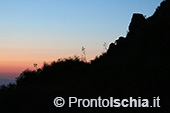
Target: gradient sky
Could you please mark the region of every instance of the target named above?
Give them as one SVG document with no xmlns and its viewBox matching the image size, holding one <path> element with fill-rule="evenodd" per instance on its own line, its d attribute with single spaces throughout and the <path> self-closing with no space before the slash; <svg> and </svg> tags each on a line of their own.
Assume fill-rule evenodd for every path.
<svg viewBox="0 0 170 113">
<path fill-rule="evenodd" d="M 113 42 L 120 36 L 125 36 L 127 32 L 130 21 L 133 13 L 141 13 L 148 17 L 152 15 L 157 7 L 164 0 L 0 0 L 0 78 L 8 78 L 10 72 L 12 77 L 14 73 L 20 73 L 27 68 L 33 68 L 33 64 L 37 63 L 40 68 L 44 62 L 50 62 L 59 58 L 64 58 L 75 55 L 80 56 L 82 55 L 81 48 L 83 45 L 86 49 L 87 59 L 89 60 L 94 58 L 104 52 L 103 43 L 106 42 L 109 46 L 109 43 Z M 8 76 L 3 76 L 6 74 Z"/>
</svg>

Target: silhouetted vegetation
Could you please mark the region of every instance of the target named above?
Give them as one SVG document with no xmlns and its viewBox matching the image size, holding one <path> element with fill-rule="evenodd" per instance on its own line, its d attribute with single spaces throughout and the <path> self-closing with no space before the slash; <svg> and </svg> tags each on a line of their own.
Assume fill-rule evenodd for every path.
<svg viewBox="0 0 170 113">
<path fill-rule="evenodd" d="M 134 14 L 129 27 L 129 31 L 126 37 L 121 37 L 113 43 L 111 43 L 106 53 L 104 53 L 98 57 L 97 57 L 89 63 L 77 57 L 65 59 L 60 59 L 49 64 L 44 64 L 44 66 L 33 71 L 29 70 L 24 70 L 16 80 L 16 84 L 10 84 L 7 86 L 1 86 L 0 91 L 0 106 L 2 113 L 86 113 L 110 113 L 114 112 L 119 113 L 133 113 L 131 112 L 140 113 L 150 113 L 154 112 L 158 113 L 162 112 L 165 113 L 169 113 L 169 90 L 170 82 L 169 84 L 170 68 L 170 0 L 164 0 L 153 15 L 153 16 L 146 18 L 141 14 Z M 160 96 L 161 100 L 161 108 L 112 108 L 68 108 L 68 106 L 61 108 L 56 108 L 53 104 L 53 99 L 58 96 L 67 98 L 71 96 L 75 96 L 81 98 L 96 98 L 100 96 L 107 98 L 111 96 L 117 98 L 127 98 L 131 96 L 134 97 L 151 98 L 155 96 Z M 85 49 L 82 48 L 83 53 L 85 56 Z"/>
</svg>

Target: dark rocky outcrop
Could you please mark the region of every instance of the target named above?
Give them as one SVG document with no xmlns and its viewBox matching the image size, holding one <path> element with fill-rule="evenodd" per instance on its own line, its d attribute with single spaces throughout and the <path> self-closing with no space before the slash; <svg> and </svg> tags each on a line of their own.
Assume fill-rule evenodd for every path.
<svg viewBox="0 0 170 113">
<path fill-rule="evenodd" d="M 137 13 L 133 14 L 133 16 L 131 22 L 129 26 L 129 31 L 132 32 L 134 31 L 146 23 L 146 21 L 145 17 L 141 14 L 138 14 Z"/>
</svg>

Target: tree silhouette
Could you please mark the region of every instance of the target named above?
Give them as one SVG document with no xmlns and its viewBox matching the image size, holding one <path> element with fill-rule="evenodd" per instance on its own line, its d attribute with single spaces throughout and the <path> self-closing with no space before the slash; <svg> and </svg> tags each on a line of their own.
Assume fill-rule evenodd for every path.
<svg viewBox="0 0 170 113">
<path fill-rule="evenodd" d="M 38 65 L 38 64 L 35 63 L 33 64 L 36 69 Z"/>
<path fill-rule="evenodd" d="M 106 52 L 108 48 L 107 47 L 107 43 L 105 42 L 104 41 L 103 48 Z"/>
<path fill-rule="evenodd" d="M 86 61 L 84 62 L 88 61 L 86 59 L 86 51 L 84 46 L 83 45 L 81 49 L 82 51 L 82 61 Z"/>
</svg>

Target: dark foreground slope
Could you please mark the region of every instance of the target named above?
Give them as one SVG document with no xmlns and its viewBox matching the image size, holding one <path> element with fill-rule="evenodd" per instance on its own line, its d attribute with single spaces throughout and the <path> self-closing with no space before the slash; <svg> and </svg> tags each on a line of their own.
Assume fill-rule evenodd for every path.
<svg viewBox="0 0 170 113">
<path fill-rule="evenodd" d="M 169 90 L 170 82 L 169 84 L 170 74 L 170 4 L 170 0 L 165 0 L 151 17 L 147 18 L 140 14 L 134 14 L 129 27 L 129 32 L 126 37 L 121 37 L 114 43 L 111 44 L 107 52 L 89 63 L 82 62 L 77 58 L 63 60 L 51 63 L 51 65 L 44 65 L 44 67 L 35 71 L 30 71 L 28 70 L 24 71 L 16 81 L 17 85 L 11 84 L 8 87 L 2 86 L 0 92 L 0 112 L 5 113 L 91 113 L 110 113 L 114 112 L 119 113 L 150 113 L 154 112 L 159 113 L 169 113 L 170 111 L 169 106 L 170 96 Z M 103 98 L 110 98 L 108 97 L 120 98 L 139 97 L 151 99 L 154 97 L 160 97 L 160 108 L 79 108 L 75 105 L 73 108 L 68 108 L 68 97 L 72 96 L 80 98 L 97 98 L 100 96 Z M 66 99 L 66 105 L 62 108 L 56 108 L 53 103 L 54 97 L 62 97 Z M 152 104 L 151 100 L 150 104 Z"/>
</svg>

